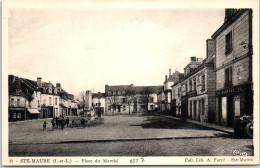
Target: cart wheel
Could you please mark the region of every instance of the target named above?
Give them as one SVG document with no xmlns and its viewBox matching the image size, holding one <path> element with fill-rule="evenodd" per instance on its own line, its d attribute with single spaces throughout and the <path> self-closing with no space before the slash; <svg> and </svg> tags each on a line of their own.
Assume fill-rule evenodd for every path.
<svg viewBox="0 0 260 168">
<path fill-rule="evenodd" d="M 253 138 L 253 123 L 250 123 L 246 125 L 246 134 L 247 134 L 249 138 Z"/>
</svg>

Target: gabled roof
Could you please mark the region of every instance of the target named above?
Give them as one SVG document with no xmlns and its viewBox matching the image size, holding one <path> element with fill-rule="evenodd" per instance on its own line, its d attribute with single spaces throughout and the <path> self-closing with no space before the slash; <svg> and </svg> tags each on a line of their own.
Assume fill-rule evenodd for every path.
<svg viewBox="0 0 260 168">
<path fill-rule="evenodd" d="M 116 85 L 112 86 L 107 86 L 107 91 L 124 91 L 131 90 L 131 85 Z"/>
</svg>

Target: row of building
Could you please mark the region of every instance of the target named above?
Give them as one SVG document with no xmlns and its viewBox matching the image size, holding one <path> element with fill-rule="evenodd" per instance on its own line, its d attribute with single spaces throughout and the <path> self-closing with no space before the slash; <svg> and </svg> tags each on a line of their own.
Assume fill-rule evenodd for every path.
<svg viewBox="0 0 260 168">
<path fill-rule="evenodd" d="M 163 90 L 163 86 L 135 86 L 132 84 L 128 85 L 115 85 L 113 86 L 105 85 L 105 93 L 92 93 L 90 90 L 86 91 L 87 98 L 88 102 L 87 102 L 89 109 L 89 110 L 94 109 L 96 109 L 96 111 L 101 110 L 101 113 L 112 114 L 119 113 L 123 114 L 124 113 L 128 113 L 139 112 L 147 110 L 155 110 L 157 107 L 157 93 Z"/>
<path fill-rule="evenodd" d="M 176 71 L 173 74 L 169 69 L 169 76 L 165 76 L 164 86 L 137 86 L 129 85 L 105 86 L 105 93 L 92 94 L 91 91 L 86 91 L 93 108 L 100 109 L 104 112 L 136 112 L 144 110 L 156 110 L 160 112 L 166 112 L 171 115 L 206 122 L 227 126 L 231 126 L 235 116 L 241 116 L 245 114 L 249 115 L 253 113 L 253 92 L 252 69 L 252 9 L 226 9 L 224 21 L 223 25 L 212 35 L 211 39 L 206 40 L 206 58 L 191 57 L 190 63 L 184 69 L 184 73 Z M 149 90 L 148 99 L 145 94 L 145 90 Z M 133 94 L 131 97 L 131 91 Z"/>
<path fill-rule="evenodd" d="M 68 93 L 62 88 L 60 83 L 56 83 L 56 87 L 50 82 L 43 82 L 41 78 L 37 78 L 37 81 L 35 81 L 19 77 L 13 75 L 9 75 L 9 80 L 8 78 L 9 86 L 9 121 L 17 121 L 30 119 L 45 118 L 65 116 L 72 115 L 78 115 L 78 103 L 74 99 L 74 95 Z"/>
<path fill-rule="evenodd" d="M 195 57 L 191 57 L 191 61 L 184 69 L 184 73 L 175 72 L 174 74 L 169 73 L 169 77 L 166 76 L 164 84 L 164 90 L 158 94 L 158 102 L 159 110 L 164 111 L 169 111 L 173 115 L 196 120 L 203 122 L 208 122 L 226 126 L 231 126 L 235 116 L 249 115 L 253 113 L 253 91 L 252 68 L 252 58 L 253 54 L 252 49 L 252 9 L 226 9 L 224 23 L 206 42 L 207 49 L 206 54 L 206 58 L 203 60 Z"/>
</svg>

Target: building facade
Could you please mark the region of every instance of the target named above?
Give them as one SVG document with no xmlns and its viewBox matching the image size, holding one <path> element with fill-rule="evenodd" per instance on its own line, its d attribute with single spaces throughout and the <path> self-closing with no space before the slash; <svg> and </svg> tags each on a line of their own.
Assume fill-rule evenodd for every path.
<svg viewBox="0 0 260 168">
<path fill-rule="evenodd" d="M 215 58 L 216 82 L 216 120 L 217 123 L 226 126 L 232 126 L 233 121 L 235 116 L 240 116 L 246 114 L 253 114 L 253 95 L 252 64 L 252 54 L 253 56 L 252 47 L 252 9 L 225 9 L 225 17 L 223 25 L 211 36 L 216 42 L 216 54 Z"/>
<path fill-rule="evenodd" d="M 198 58 L 193 56 L 190 62 L 184 69 L 184 78 L 176 82 L 172 87 L 173 114 L 177 116 L 181 116 L 183 118 L 187 118 L 203 122 L 207 122 L 214 123 L 215 121 L 215 73 L 214 69 L 215 53 L 215 41 L 212 39 L 208 39 L 206 44 L 207 46 L 207 55 L 205 59 Z"/>
<path fill-rule="evenodd" d="M 73 95 L 69 94 L 60 87 L 58 83 L 56 88 L 50 82 L 46 83 L 47 82 L 42 82 L 41 78 L 37 78 L 37 81 L 27 79 L 18 77 L 13 75 L 9 75 L 9 121 L 17 121 L 21 120 L 43 118 L 58 117 L 64 115 L 78 115 L 77 113 L 78 105 L 75 101 Z"/>
</svg>

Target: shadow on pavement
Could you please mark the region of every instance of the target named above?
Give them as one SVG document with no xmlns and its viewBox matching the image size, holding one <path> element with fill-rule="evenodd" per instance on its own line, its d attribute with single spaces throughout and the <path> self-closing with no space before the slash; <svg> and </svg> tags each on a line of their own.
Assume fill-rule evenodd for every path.
<svg viewBox="0 0 260 168">
<path fill-rule="evenodd" d="M 143 128 L 150 128 L 167 129 L 192 129 L 207 130 L 211 130 L 208 128 L 204 127 L 196 125 L 195 125 L 181 121 L 164 117 L 162 116 L 147 116 L 147 120 L 144 120 L 142 124 L 134 125 L 128 125 L 131 126 L 141 126 Z"/>
</svg>

